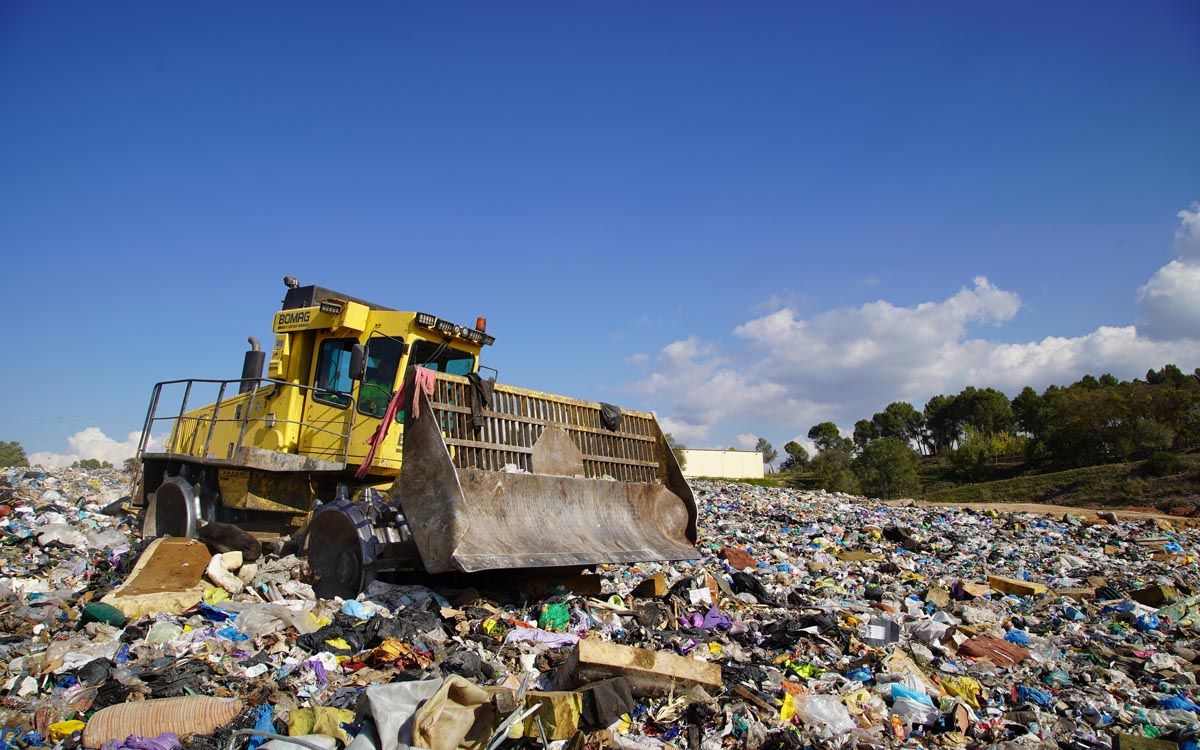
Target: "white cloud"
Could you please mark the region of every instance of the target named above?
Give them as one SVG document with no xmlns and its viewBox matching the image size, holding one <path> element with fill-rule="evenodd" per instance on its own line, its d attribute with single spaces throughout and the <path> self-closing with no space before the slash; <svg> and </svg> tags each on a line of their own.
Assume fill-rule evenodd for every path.
<svg viewBox="0 0 1200 750">
<path fill-rule="evenodd" d="M 699 446 L 708 442 L 712 426 L 732 415 L 758 412 L 763 406 L 788 400 L 783 386 L 772 382 L 754 381 L 743 372 L 733 367 L 728 359 L 716 355 L 716 346 L 693 337 L 673 342 L 664 347 L 655 360 L 653 370 L 646 378 L 634 384 L 633 389 L 660 402 L 673 404 L 670 414 L 659 419 L 663 429 L 685 444 Z"/>
<path fill-rule="evenodd" d="M 664 433 L 669 434 L 677 441 L 686 446 L 695 446 L 697 441 L 702 440 L 707 437 L 709 428 L 706 426 L 690 424 L 684 421 L 668 417 L 658 416 L 658 422 Z"/>
<path fill-rule="evenodd" d="M 638 365 L 642 365 L 648 362 L 650 358 L 648 354 L 644 353 L 635 353 L 626 358 L 626 363 L 637 366 Z"/>
<path fill-rule="evenodd" d="M 830 419 L 845 427 L 896 400 L 907 400 L 921 408 L 932 394 L 957 392 L 967 385 L 997 387 L 1011 396 L 1027 384 L 1039 389 L 1051 384 L 1072 382 L 1085 374 L 1111 373 L 1122 378 L 1141 377 L 1146 370 L 1172 361 L 1187 371 L 1200 364 L 1200 262 L 1193 264 L 1187 259 L 1200 256 L 1200 206 L 1179 213 L 1183 224 L 1174 241 L 1181 258 L 1166 265 L 1138 292 L 1139 326 L 1103 326 L 1079 337 L 1050 336 L 1034 341 L 1011 343 L 988 340 L 974 331 L 980 326 L 1000 326 L 1018 314 L 1022 303 L 1017 293 L 999 288 L 982 276 L 948 298 L 900 307 L 883 300 L 802 317 L 790 306 L 747 321 L 732 331 L 749 349 L 729 356 L 712 343 L 694 337 L 670 343 L 656 358 L 649 374 L 632 388 L 654 398 L 681 440 L 706 441 L 749 429 L 777 435 L 803 433 L 815 422 Z"/>
<path fill-rule="evenodd" d="M 1200 263 L 1190 263 L 1180 260 L 1173 260 L 1154 274 L 1149 281 L 1138 290 L 1138 331 L 1145 336 L 1160 340 L 1169 340 L 1183 338 L 1200 338 Z"/>
<path fill-rule="evenodd" d="M 1138 291 L 1137 327 L 1139 334 L 1158 340 L 1171 340 L 1183 338 L 1200 339 L 1200 203 L 1196 203 L 1176 214 L 1182 223 L 1175 233 L 1173 249 L 1179 257 L 1161 268 Z"/>
<path fill-rule="evenodd" d="M 1179 256 L 1187 261 L 1200 262 L 1200 202 L 1195 202 L 1187 209 L 1179 211 L 1176 215 L 1181 221 L 1181 226 L 1175 231 L 1174 250 Z"/>
<path fill-rule="evenodd" d="M 82 459 L 95 459 L 108 462 L 118 467 L 127 459 L 135 455 L 140 436 L 140 432 L 131 432 L 122 442 L 108 436 L 99 427 L 88 427 L 67 438 L 67 453 L 43 452 L 35 452 L 29 455 L 30 465 L 40 465 L 47 468 L 62 468 Z M 162 441 L 155 439 L 151 443 L 158 444 Z"/>
<path fill-rule="evenodd" d="M 745 450 L 753 450 L 757 444 L 758 436 L 752 433 L 740 433 L 734 437 L 734 445 L 738 448 Z"/>
</svg>

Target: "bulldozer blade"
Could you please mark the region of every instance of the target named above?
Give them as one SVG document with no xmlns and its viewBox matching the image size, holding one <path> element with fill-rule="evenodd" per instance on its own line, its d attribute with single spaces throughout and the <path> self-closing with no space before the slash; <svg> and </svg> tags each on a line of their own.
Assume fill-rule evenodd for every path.
<svg viewBox="0 0 1200 750">
<path fill-rule="evenodd" d="M 624 482 L 607 479 L 456 467 L 440 426 L 436 405 L 423 393 L 417 393 L 422 409 L 406 430 L 401 476 L 393 502 L 400 503 L 426 570 L 433 573 L 456 571 L 469 572 L 514 568 L 542 568 L 662 560 L 695 560 L 695 500 L 671 458 L 673 473 L 668 482 Z"/>
</svg>

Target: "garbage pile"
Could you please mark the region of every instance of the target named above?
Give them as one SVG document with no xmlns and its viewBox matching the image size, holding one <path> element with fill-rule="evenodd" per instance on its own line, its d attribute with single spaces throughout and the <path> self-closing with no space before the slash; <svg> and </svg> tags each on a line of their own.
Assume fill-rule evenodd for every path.
<svg viewBox="0 0 1200 750">
<path fill-rule="evenodd" d="M 697 481 L 702 541 L 697 562 L 606 566 L 593 574 L 424 586 L 421 581 L 373 581 L 356 600 L 317 600 L 303 560 L 231 528 L 196 539 L 139 539 L 136 519 L 121 509 L 129 478 L 113 471 L 15 469 L 0 477 L 0 748 L 268 750 L 377 750 L 523 747 L 652 749 L 657 748 L 951 747 L 1194 748 L 1200 728 L 1200 580 L 1196 579 L 1198 531 L 1163 518 L 1094 514 L 1062 517 L 886 503 L 852 496 Z"/>
</svg>

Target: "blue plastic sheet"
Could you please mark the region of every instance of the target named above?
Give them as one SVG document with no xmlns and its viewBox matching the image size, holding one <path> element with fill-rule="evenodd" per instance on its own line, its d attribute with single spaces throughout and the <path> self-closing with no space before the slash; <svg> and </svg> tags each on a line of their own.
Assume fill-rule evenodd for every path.
<svg viewBox="0 0 1200 750">
<path fill-rule="evenodd" d="M 1050 692 L 1022 685 L 1017 687 L 1017 696 L 1019 701 L 1026 702 L 1030 702 L 1045 707 L 1050 706 L 1053 700 L 1053 696 Z"/>
<path fill-rule="evenodd" d="M 930 706 L 934 705 L 930 696 L 923 691 L 914 690 L 901 683 L 897 682 L 892 684 L 891 689 L 891 696 L 893 701 L 904 698 L 920 702 Z"/>
<path fill-rule="evenodd" d="M 255 716 L 255 724 L 254 729 L 263 732 L 272 733 L 275 731 L 273 725 L 273 710 L 271 705 L 267 704 L 262 704 L 256 709 Z M 257 750 L 260 745 L 267 739 L 263 737 L 252 736 L 248 744 L 248 750 Z"/>
<path fill-rule="evenodd" d="M 347 615 L 363 620 L 371 619 L 374 615 L 374 611 L 367 607 L 362 602 L 352 599 L 346 601 L 342 607 L 342 612 Z"/>
<path fill-rule="evenodd" d="M 220 637 L 237 642 L 245 641 L 250 638 L 249 634 L 243 633 L 230 626 L 227 626 L 216 631 L 216 634 Z"/>
<path fill-rule="evenodd" d="M 1004 640 L 1017 645 L 1024 646 L 1028 646 L 1030 641 L 1028 632 L 1020 630 L 1014 629 L 1009 631 L 1004 635 Z"/>
<path fill-rule="evenodd" d="M 1182 696 L 1168 696 L 1159 699 L 1159 707 L 1168 710 L 1187 710 L 1195 712 L 1200 712 L 1200 706 L 1187 698 Z"/>
<path fill-rule="evenodd" d="M 214 622 L 223 622 L 233 618 L 237 614 L 225 610 L 214 607 L 206 603 L 202 602 L 198 605 L 200 613 L 207 619 Z"/>
</svg>

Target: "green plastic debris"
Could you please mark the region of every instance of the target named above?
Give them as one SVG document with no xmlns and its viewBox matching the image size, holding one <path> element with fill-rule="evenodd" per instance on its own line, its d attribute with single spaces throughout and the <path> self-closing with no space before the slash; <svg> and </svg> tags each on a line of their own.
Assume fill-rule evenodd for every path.
<svg viewBox="0 0 1200 750">
<path fill-rule="evenodd" d="M 101 602 L 92 602 L 83 607 L 83 622 L 100 622 L 115 627 L 123 627 L 127 621 L 125 615 L 117 608 Z"/>
<path fill-rule="evenodd" d="M 560 632 L 565 630 L 570 621 L 570 613 L 566 603 L 553 603 L 542 606 L 538 620 L 538 624 L 541 629 L 554 632 Z"/>
</svg>

